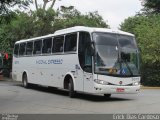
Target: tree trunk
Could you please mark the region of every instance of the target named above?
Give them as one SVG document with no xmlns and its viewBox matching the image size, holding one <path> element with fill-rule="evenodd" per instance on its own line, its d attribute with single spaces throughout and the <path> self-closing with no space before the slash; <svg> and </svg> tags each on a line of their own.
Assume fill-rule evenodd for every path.
<svg viewBox="0 0 160 120">
<path fill-rule="evenodd" d="M 46 0 L 43 0 L 44 4 L 43 5 L 43 10 L 45 10 L 46 6 L 46 4 L 50 1 Z"/>
<path fill-rule="evenodd" d="M 38 7 L 37 0 L 35 0 L 36 11 L 37 9 L 38 11 Z"/>
<path fill-rule="evenodd" d="M 54 4 L 55 4 L 56 0 L 53 0 L 50 8 L 53 8 Z"/>
</svg>

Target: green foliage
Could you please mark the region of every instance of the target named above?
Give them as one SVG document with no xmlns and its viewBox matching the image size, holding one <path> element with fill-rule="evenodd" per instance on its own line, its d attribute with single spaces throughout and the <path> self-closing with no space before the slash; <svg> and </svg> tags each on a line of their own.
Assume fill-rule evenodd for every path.
<svg viewBox="0 0 160 120">
<path fill-rule="evenodd" d="M 66 27 L 81 26 L 96 27 L 105 27 L 105 28 L 109 27 L 103 19 L 98 13 L 99 12 L 92 12 L 91 14 L 91 12 L 85 15 L 82 14 L 78 11 L 74 9 L 75 10 L 71 10 L 70 12 L 68 11 L 64 13 L 63 13 L 59 15 L 63 18 L 61 19 L 56 19 L 54 25 L 55 29 L 56 27 L 55 31 L 57 29 L 68 28 Z"/>
<path fill-rule="evenodd" d="M 122 30 L 130 32 L 136 35 L 138 45 L 141 50 L 142 66 L 141 65 L 142 71 L 142 80 L 143 84 L 147 85 L 158 86 L 158 85 L 160 86 L 160 50 L 160 15 L 156 14 L 158 15 L 152 14 L 154 15 L 143 16 L 139 16 L 131 17 L 125 20 L 123 24 L 122 22 L 121 28 Z"/>
<path fill-rule="evenodd" d="M 135 30 L 136 26 L 142 23 L 142 21 L 145 21 L 145 17 L 141 16 L 133 16 L 135 17 L 130 17 L 124 20 L 124 21 L 120 26 L 121 29 L 123 30 L 134 34 L 135 32 Z"/>
<path fill-rule="evenodd" d="M 10 23 L 11 24 L 5 24 L 7 23 L 1 24 L 0 31 L 0 51 L 4 51 L 5 49 L 5 51 L 10 53 L 12 52 L 13 44 L 16 41 L 23 38 L 29 38 L 30 34 L 32 34 L 30 30 L 33 30 L 31 29 L 32 25 L 31 24 L 29 24 L 33 22 L 31 21 L 26 13 L 17 13 L 17 14 L 14 19 L 13 17 L 12 19 Z"/>
<path fill-rule="evenodd" d="M 160 13 L 160 0 L 142 0 L 142 4 L 144 7 L 144 11 L 150 13 Z"/>
<path fill-rule="evenodd" d="M 10 20 L 14 17 L 14 13 L 13 9 L 15 6 L 19 6 L 17 7 L 27 9 L 27 7 L 30 3 L 34 3 L 33 2 L 32 0 L 1 0 L 0 3 L 0 17 L 1 15 L 0 20 L 0 25 L 2 21 L 3 22 L 8 22 L 6 23 L 10 22 Z"/>
<path fill-rule="evenodd" d="M 32 12 L 32 15 L 30 16 L 30 20 L 32 17 L 33 21 L 34 32 L 33 30 L 32 33 L 34 35 L 29 36 L 31 37 L 42 36 L 48 34 L 50 34 L 54 32 L 53 29 L 53 24 L 55 20 L 55 17 L 56 13 L 53 9 L 49 9 L 46 11 L 42 9 L 38 9 L 37 11 Z"/>
</svg>

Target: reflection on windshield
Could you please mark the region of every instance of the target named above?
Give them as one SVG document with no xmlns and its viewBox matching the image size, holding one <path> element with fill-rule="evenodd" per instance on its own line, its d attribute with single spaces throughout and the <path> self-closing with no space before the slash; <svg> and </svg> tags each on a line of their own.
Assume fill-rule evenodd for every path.
<svg viewBox="0 0 160 120">
<path fill-rule="evenodd" d="M 130 48 L 137 49 L 136 43 L 134 38 L 131 36 L 122 35 L 118 35 L 118 41 L 121 48 Z"/>
<path fill-rule="evenodd" d="M 97 65 L 104 65 L 109 68 L 114 66 L 115 62 L 117 61 L 118 55 L 118 51 L 116 50 L 116 46 L 111 46 L 101 45 L 97 45 L 97 49 L 101 52 L 97 52 Z M 107 58 L 109 59 L 106 59 Z"/>
<path fill-rule="evenodd" d="M 94 33 L 93 36 L 95 43 L 96 52 L 95 61 L 95 72 L 99 74 L 115 75 L 128 76 L 138 75 L 139 73 L 139 66 L 138 53 L 135 41 L 133 37 L 121 35 L 112 34 L 104 33 Z"/>
</svg>

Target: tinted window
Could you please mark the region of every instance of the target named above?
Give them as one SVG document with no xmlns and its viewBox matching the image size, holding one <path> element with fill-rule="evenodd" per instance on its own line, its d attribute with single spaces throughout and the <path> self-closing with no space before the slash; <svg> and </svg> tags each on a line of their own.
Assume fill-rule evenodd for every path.
<svg viewBox="0 0 160 120">
<path fill-rule="evenodd" d="M 52 38 L 48 38 L 43 40 L 43 44 L 42 53 L 51 53 L 52 42 Z"/>
<path fill-rule="evenodd" d="M 59 36 L 61 37 L 55 37 L 53 40 L 53 46 L 52 51 L 53 53 L 58 52 L 63 52 L 63 48 L 64 36 Z"/>
<path fill-rule="evenodd" d="M 14 55 L 17 56 L 18 56 L 19 44 L 15 44 L 14 49 Z"/>
<path fill-rule="evenodd" d="M 72 51 L 76 51 L 77 39 L 77 33 L 73 33 L 75 34 L 66 35 L 65 38 L 65 44 L 64 51 L 67 52 Z"/>
<path fill-rule="evenodd" d="M 25 51 L 26 47 L 26 43 L 22 43 L 20 44 L 19 55 L 22 56 L 26 54 L 25 52 L 27 51 Z"/>
<path fill-rule="evenodd" d="M 32 55 L 33 47 L 33 42 L 27 42 L 26 51 L 26 55 Z"/>
<path fill-rule="evenodd" d="M 36 40 L 38 41 L 34 41 L 34 49 L 33 54 L 41 54 L 42 41 L 43 40 Z"/>
</svg>

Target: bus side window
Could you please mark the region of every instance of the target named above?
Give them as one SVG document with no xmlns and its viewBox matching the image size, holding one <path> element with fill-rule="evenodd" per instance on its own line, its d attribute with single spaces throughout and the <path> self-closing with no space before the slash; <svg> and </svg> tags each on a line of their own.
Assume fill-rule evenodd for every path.
<svg viewBox="0 0 160 120">
<path fill-rule="evenodd" d="M 52 38 L 46 38 L 48 39 L 44 39 L 43 42 L 42 53 L 48 54 L 46 53 L 51 53 L 52 42 Z"/>
<path fill-rule="evenodd" d="M 91 48 L 91 41 L 90 34 L 86 32 L 80 32 L 79 35 L 79 46 L 78 50 L 79 60 L 81 67 L 85 72 L 87 72 L 91 73 L 92 71 L 92 63 Z"/>
<path fill-rule="evenodd" d="M 66 35 L 65 37 L 65 41 L 64 50 L 65 52 L 76 51 L 77 45 L 77 33 L 73 33 L 73 34 Z"/>
<path fill-rule="evenodd" d="M 64 36 L 60 36 L 58 37 L 54 37 L 53 42 L 53 44 L 52 53 L 59 52 L 63 52 L 63 46 L 64 40 Z"/>
<path fill-rule="evenodd" d="M 14 56 L 18 56 L 19 46 L 19 44 L 15 44 L 14 49 Z"/>
<path fill-rule="evenodd" d="M 26 43 L 20 43 L 19 54 L 19 56 L 22 56 L 26 54 Z"/>
<path fill-rule="evenodd" d="M 41 54 L 42 41 L 43 40 L 37 40 L 35 41 L 34 42 L 34 49 L 33 54 Z"/>
<path fill-rule="evenodd" d="M 26 51 L 26 55 L 32 55 L 33 47 L 33 41 L 29 42 L 27 42 Z"/>
</svg>

